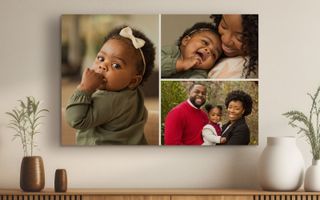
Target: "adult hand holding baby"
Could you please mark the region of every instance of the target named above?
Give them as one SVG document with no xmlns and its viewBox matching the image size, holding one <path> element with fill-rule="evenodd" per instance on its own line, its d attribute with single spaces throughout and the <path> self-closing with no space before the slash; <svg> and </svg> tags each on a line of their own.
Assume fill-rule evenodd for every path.
<svg viewBox="0 0 320 200">
<path fill-rule="evenodd" d="M 81 82 L 79 86 L 78 87 L 79 90 L 87 92 L 91 94 L 95 92 L 101 85 L 101 84 L 105 83 L 104 77 L 101 74 L 97 73 L 93 70 L 92 69 L 86 68 L 83 73 Z"/>
<path fill-rule="evenodd" d="M 222 144 L 226 143 L 227 140 L 226 137 L 221 137 L 220 142 Z"/>
</svg>

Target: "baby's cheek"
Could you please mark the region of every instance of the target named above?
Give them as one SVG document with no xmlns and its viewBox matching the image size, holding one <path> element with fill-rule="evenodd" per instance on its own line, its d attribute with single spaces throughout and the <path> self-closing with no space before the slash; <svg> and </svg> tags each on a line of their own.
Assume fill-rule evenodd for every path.
<svg viewBox="0 0 320 200">
<path fill-rule="evenodd" d="M 208 59 L 208 64 L 210 67 L 215 63 L 215 59 L 211 56 L 209 60 Z"/>
<path fill-rule="evenodd" d="M 99 87 L 100 90 L 105 90 L 106 88 L 106 84 L 101 84 Z"/>
</svg>

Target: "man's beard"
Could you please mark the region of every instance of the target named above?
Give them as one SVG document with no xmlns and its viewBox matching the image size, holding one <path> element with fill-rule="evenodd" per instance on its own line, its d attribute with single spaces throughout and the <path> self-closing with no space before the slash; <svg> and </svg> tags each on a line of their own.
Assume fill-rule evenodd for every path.
<svg viewBox="0 0 320 200">
<path fill-rule="evenodd" d="M 198 99 L 199 97 L 195 96 L 196 97 L 190 97 L 189 99 L 192 104 L 196 107 L 199 108 L 205 103 L 205 99 L 200 97 L 200 98 L 201 99 L 203 100 L 201 104 L 197 103 L 196 101 L 197 97 Z"/>
</svg>

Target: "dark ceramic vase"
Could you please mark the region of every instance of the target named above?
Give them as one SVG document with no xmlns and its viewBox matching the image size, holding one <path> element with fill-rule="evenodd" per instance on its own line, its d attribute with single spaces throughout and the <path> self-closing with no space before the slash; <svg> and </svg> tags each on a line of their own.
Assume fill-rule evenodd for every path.
<svg viewBox="0 0 320 200">
<path fill-rule="evenodd" d="M 23 191 L 28 192 L 38 192 L 42 190 L 44 188 L 45 184 L 45 177 L 43 161 L 41 157 L 39 156 L 27 156 L 29 157 L 24 157 L 21 164 L 20 179 L 20 187 Z"/>
<path fill-rule="evenodd" d="M 55 172 L 55 183 L 54 181 L 55 192 L 66 192 L 67 190 L 67 174 L 65 169 L 57 169 Z"/>
</svg>

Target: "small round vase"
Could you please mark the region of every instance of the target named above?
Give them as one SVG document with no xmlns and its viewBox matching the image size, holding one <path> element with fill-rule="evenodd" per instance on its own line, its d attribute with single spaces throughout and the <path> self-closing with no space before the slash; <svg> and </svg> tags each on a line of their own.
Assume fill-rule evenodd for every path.
<svg viewBox="0 0 320 200">
<path fill-rule="evenodd" d="M 319 192 L 320 190 L 320 160 L 313 160 L 312 163 L 312 165 L 307 169 L 305 177 L 304 187 L 305 191 L 310 192 Z"/>
<path fill-rule="evenodd" d="M 41 157 L 39 156 L 27 156 L 29 157 L 24 157 L 21 164 L 20 177 L 20 186 L 23 191 L 28 192 L 38 192 L 42 190 L 44 188 L 45 184 L 45 177 L 43 161 Z"/>
<path fill-rule="evenodd" d="M 259 162 L 259 177 L 260 185 L 263 190 L 278 191 L 293 191 L 297 190 L 301 186 L 303 182 L 304 168 L 304 161 L 300 151 L 297 147 L 295 137 L 267 137 L 267 145 L 261 155 Z"/>
</svg>

